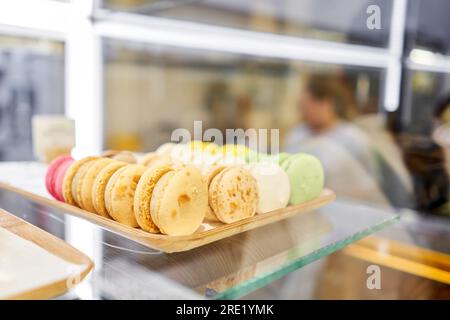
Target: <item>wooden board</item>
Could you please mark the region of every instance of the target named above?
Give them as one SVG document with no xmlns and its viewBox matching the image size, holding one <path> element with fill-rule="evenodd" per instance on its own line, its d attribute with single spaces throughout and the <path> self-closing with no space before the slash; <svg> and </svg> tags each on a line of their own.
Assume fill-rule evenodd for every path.
<svg viewBox="0 0 450 320">
<path fill-rule="evenodd" d="M 1 227 L 25 240 L 32 242 L 41 248 L 59 258 L 69 263 L 77 266 L 77 273 L 70 276 L 64 279 L 43 285 L 5 298 L 9 299 L 46 299 L 55 297 L 63 294 L 83 280 L 93 267 L 93 262 L 85 255 L 68 244 L 64 241 L 29 223 L 9 213 L 4 210 L 0 209 L 0 227 Z M 40 277 L 38 273 L 32 276 Z"/>
<path fill-rule="evenodd" d="M 317 199 L 295 206 L 290 206 L 267 213 L 259 215 L 229 224 L 223 224 L 219 223 L 211 224 L 203 224 L 194 234 L 186 236 L 171 236 L 160 234 L 155 234 L 149 233 L 140 229 L 127 226 L 110 219 L 94 214 L 71 205 L 43 197 L 18 188 L 0 182 L 0 188 L 8 189 L 25 196 L 37 202 L 62 210 L 68 214 L 83 218 L 109 230 L 151 248 L 169 253 L 174 252 L 186 251 L 237 234 L 269 224 L 291 217 L 300 213 L 304 213 L 318 208 L 327 204 L 335 199 L 335 195 L 333 191 L 326 188 Z"/>
</svg>

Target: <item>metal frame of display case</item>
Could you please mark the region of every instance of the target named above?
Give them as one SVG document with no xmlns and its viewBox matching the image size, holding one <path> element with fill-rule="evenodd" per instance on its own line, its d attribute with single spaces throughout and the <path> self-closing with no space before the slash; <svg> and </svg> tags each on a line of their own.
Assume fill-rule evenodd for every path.
<svg viewBox="0 0 450 320">
<path fill-rule="evenodd" d="M 382 48 L 317 40 L 252 31 L 241 30 L 129 13 L 117 13 L 102 9 L 100 1 L 92 0 L 75 0 L 64 2 L 44 0 L 0 0 L 0 34 L 5 34 L 30 37 L 41 37 L 65 42 L 65 105 L 66 115 L 75 119 L 77 145 L 74 151 L 75 156 L 99 153 L 103 145 L 103 70 L 101 41 L 105 38 L 128 40 L 137 42 L 225 52 L 263 57 L 380 68 L 385 70 L 383 105 L 386 111 L 395 111 L 399 104 L 404 48 L 403 44 L 407 6 L 407 0 L 394 0 L 390 19 L 389 42 L 387 48 Z M 95 251 L 94 238 L 98 236 L 87 222 L 71 217 L 66 223 L 66 240 L 92 257 L 100 253 Z M 450 57 L 446 57 L 422 50 L 413 50 L 406 60 L 406 67 L 419 70 L 445 72 L 450 72 Z M 83 237 L 75 236 L 83 233 Z"/>
</svg>

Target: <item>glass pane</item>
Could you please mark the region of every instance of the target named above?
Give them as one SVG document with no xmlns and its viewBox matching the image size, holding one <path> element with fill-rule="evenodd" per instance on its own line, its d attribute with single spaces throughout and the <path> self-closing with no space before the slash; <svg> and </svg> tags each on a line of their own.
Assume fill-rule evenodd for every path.
<svg viewBox="0 0 450 320">
<path fill-rule="evenodd" d="M 168 1 L 162 0 L 132 1 L 108 0 L 103 3 L 109 9 L 126 11 L 134 13 L 184 20 L 229 27 L 325 40 L 385 47 L 388 42 L 392 5 L 392 1 L 386 0 L 380 0 L 374 1 L 362 0 L 262 0 L 252 1 L 230 0 L 209 0 L 205 1 L 187 0 Z M 379 29 L 368 29 L 367 20 L 372 21 L 367 11 L 370 5 L 376 5 L 380 9 L 379 23 Z"/>
<path fill-rule="evenodd" d="M 448 299 L 450 291 L 450 235 L 449 220 L 442 217 L 432 217 L 408 211 L 402 214 L 400 222 L 388 227 L 345 248 L 295 271 L 284 277 L 244 297 L 246 299 L 263 299 L 267 300 L 284 299 L 368 299 L 370 300 L 393 299 L 417 300 L 422 299 Z M 382 284 L 378 290 L 367 286 L 367 272 L 375 265 L 379 266 L 382 277 Z"/>
<path fill-rule="evenodd" d="M 362 203 L 350 202 L 341 200 L 314 212 L 300 214 L 290 219 L 262 227 L 185 252 L 167 254 L 150 249 L 125 238 L 93 225 L 94 231 L 101 236 L 93 239 L 95 270 L 87 284 L 94 294 L 93 298 L 124 299 L 162 299 L 191 298 L 197 295 L 215 298 L 238 298 L 287 274 L 395 222 L 398 217 L 392 211 L 368 206 Z M 10 191 L 0 188 L 0 206 L 6 210 L 50 232 L 55 233 L 52 225 L 65 226 L 64 212 L 30 200 Z"/>
<path fill-rule="evenodd" d="M 228 54 L 155 46 L 112 40 L 104 40 L 105 63 L 105 125 L 106 147 L 117 148 L 122 146 L 140 151 L 153 150 L 161 144 L 170 140 L 170 133 L 177 128 L 187 128 L 192 130 L 193 120 L 203 120 L 204 129 L 211 128 L 280 128 L 282 138 L 288 133 L 289 129 L 299 121 L 298 106 L 303 84 L 311 74 L 331 74 L 344 84 L 342 94 L 349 101 L 350 107 L 345 111 L 348 118 L 355 114 L 370 114 L 377 113 L 381 100 L 379 95 L 382 85 L 383 70 L 366 68 L 353 68 L 341 66 L 265 59 Z"/>
<path fill-rule="evenodd" d="M 64 114 L 64 47 L 63 43 L 43 39 L 23 38 L 0 35 L 0 161 L 8 161 L 29 160 L 33 159 L 31 132 L 31 119 L 33 114 Z"/>
<path fill-rule="evenodd" d="M 403 119 L 404 127 L 403 131 L 412 134 L 424 136 L 431 136 L 436 123 L 435 122 L 436 118 L 444 106 L 440 106 L 450 94 L 447 84 L 450 79 L 450 75 L 445 73 L 440 73 L 420 71 L 405 70 L 405 81 L 403 93 L 404 105 Z"/>
<path fill-rule="evenodd" d="M 407 27 L 406 38 L 406 45 L 407 49 L 421 48 L 444 54 L 448 54 L 450 51 L 450 37 L 447 31 L 449 29 L 450 25 L 447 14 L 450 10 L 450 2 L 443 0 L 419 0 L 415 1 L 408 1 Z"/>
<path fill-rule="evenodd" d="M 394 132 L 398 140 L 405 163 L 411 174 L 414 190 L 415 208 L 421 211 L 450 216 L 450 184 L 449 180 L 450 164 L 450 93 L 448 86 L 450 75 L 446 73 L 441 73 L 409 70 L 405 70 L 404 79 L 402 87 L 402 102 L 401 109 L 393 115 L 395 122 Z"/>
<path fill-rule="evenodd" d="M 105 148 L 151 151 L 163 143 L 170 141 L 172 132 L 179 128 L 189 129 L 192 135 L 195 120 L 201 120 L 203 129 L 218 128 L 226 137 L 226 129 L 279 129 L 280 149 L 290 152 L 308 152 L 316 155 L 325 165 L 328 186 L 342 195 L 385 204 L 389 202 L 376 180 L 378 179 L 375 161 L 369 154 L 369 137 L 357 126 L 384 129 L 377 116 L 380 102 L 380 92 L 384 70 L 265 59 L 228 54 L 154 46 L 147 46 L 134 43 L 106 40 L 104 44 L 105 60 L 104 64 L 105 80 L 104 92 L 105 110 Z M 352 137 L 349 146 L 345 142 L 347 133 L 333 135 L 325 139 L 314 139 L 314 133 L 309 138 L 308 127 L 318 115 L 313 104 L 308 116 L 302 108 L 307 102 L 305 91 L 312 77 L 329 78 L 336 95 L 337 111 L 336 122 L 343 125 L 342 130 L 351 132 Z M 313 89 L 317 91 L 325 90 L 320 83 Z M 391 143 L 385 139 L 378 144 Z M 334 161 L 328 156 L 334 152 Z"/>
</svg>

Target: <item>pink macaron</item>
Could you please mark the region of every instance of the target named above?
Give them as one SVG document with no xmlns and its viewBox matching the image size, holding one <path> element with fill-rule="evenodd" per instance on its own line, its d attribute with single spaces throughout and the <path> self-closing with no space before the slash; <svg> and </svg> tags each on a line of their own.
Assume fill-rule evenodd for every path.
<svg viewBox="0 0 450 320">
<path fill-rule="evenodd" d="M 56 181 L 57 175 L 60 171 L 59 168 L 64 166 L 62 165 L 71 162 L 73 162 L 73 158 L 71 156 L 67 155 L 63 155 L 63 156 L 58 157 L 51 162 L 47 170 L 45 179 L 45 183 L 47 191 L 56 199 L 60 200 L 60 196 L 57 194 L 56 189 Z"/>
</svg>

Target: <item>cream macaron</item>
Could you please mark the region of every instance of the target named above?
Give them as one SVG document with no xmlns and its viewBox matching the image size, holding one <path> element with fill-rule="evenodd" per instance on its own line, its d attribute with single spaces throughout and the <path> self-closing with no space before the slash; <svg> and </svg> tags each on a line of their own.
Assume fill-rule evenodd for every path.
<svg viewBox="0 0 450 320">
<path fill-rule="evenodd" d="M 246 167 L 255 179 L 257 183 L 258 189 L 259 199 L 256 211 L 259 214 L 276 210 L 287 206 L 290 196 L 290 185 L 289 178 L 285 171 L 277 164 L 272 162 L 259 162 L 246 166 Z"/>
</svg>

